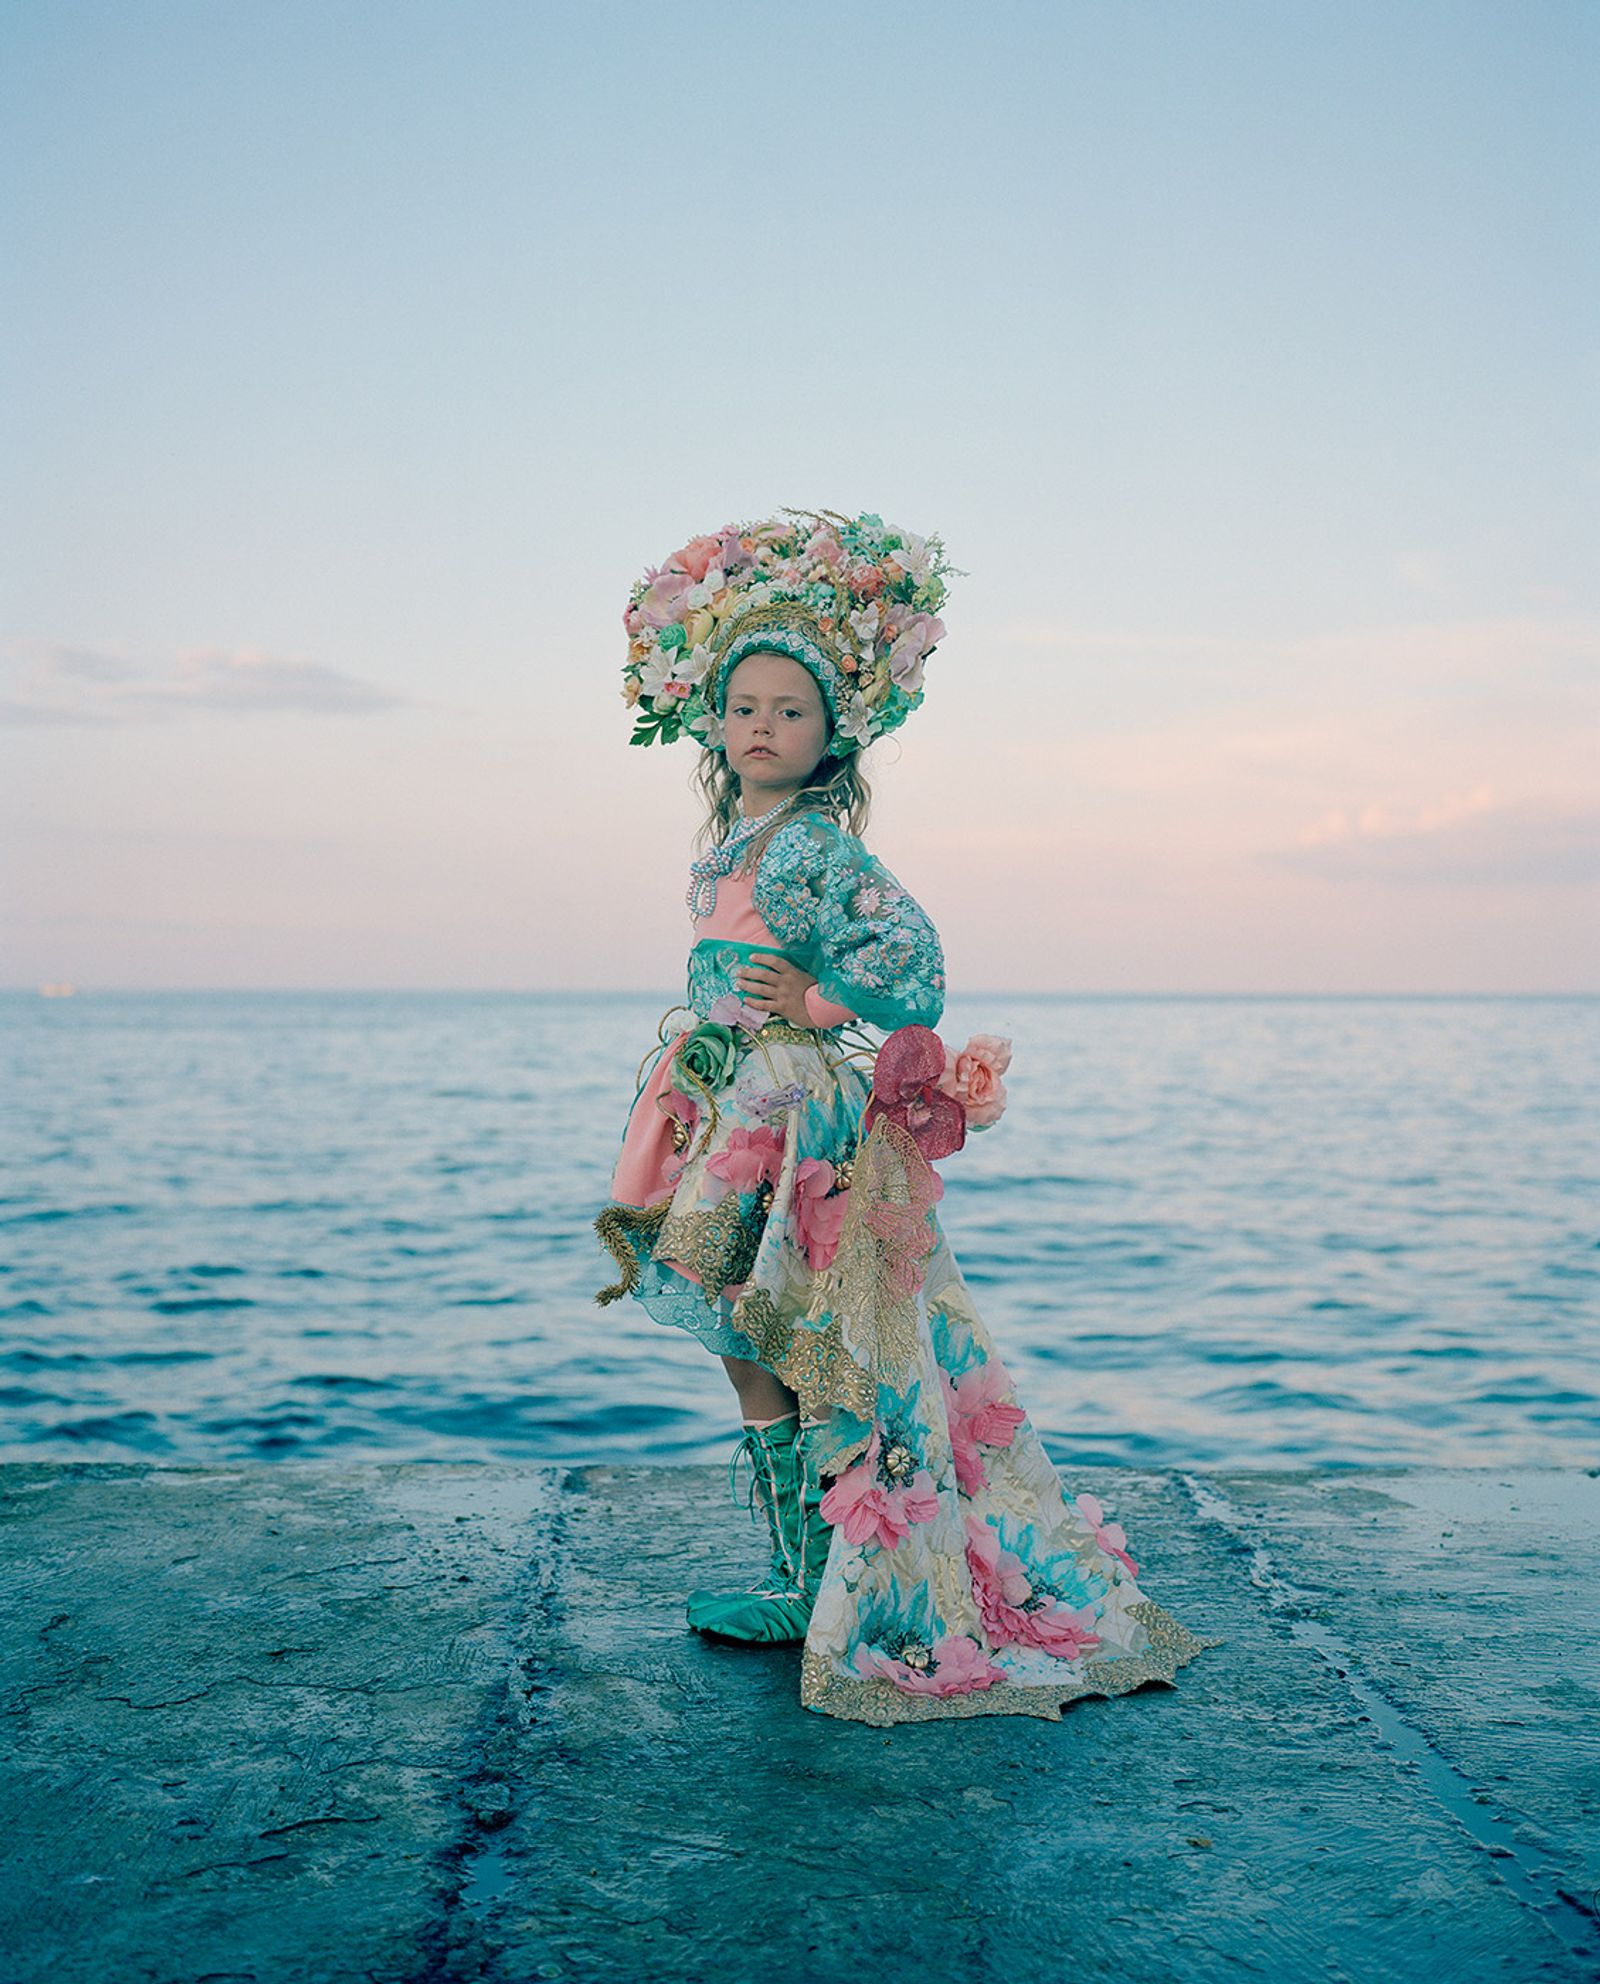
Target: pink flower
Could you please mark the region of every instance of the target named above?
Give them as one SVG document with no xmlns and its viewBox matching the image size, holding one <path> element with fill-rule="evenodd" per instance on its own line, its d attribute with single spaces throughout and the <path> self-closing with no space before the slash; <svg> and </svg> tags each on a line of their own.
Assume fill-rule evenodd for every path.
<svg viewBox="0 0 1600 1984">
<path fill-rule="evenodd" d="M 1096 1497 L 1086 1492 L 1076 1496 L 1072 1505 L 1091 1527 L 1095 1544 L 1106 1553 L 1119 1559 L 1135 1578 L 1138 1574 L 1138 1567 L 1128 1554 L 1126 1548 L 1127 1539 L 1121 1523 L 1105 1523 L 1103 1506 Z"/>
<path fill-rule="evenodd" d="M 697 584 L 703 580 L 710 566 L 722 548 L 723 538 L 718 535 L 701 535 L 671 556 L 668 565 L 688 574 L 693 583 Z"/>
<path fill-rule="evenodd" d="M 965 1112 L 941 1085 L 947 1059 L 943 1045 L 933 1029 L 914 1023 L 891 1032 L 878 1049 L 874 1065 L 872 1091 L 863 1115 L 863 1131 L 868 1130 L 879 1115 L 889 1117 L 908 1131 L 920 1152 L 930 1163 L 959 1149 L 966 1139 Z"/>
<path fill-rule="evenodd" d="M 863 1678 L 885 1678 L 904 1692 L 938 1696 L 977 1691 L 1004 1680 L 1004 1671 L 992 1664 L 983 1649 L 966 1635 L 945 1635 L 930 1649 L 936 1671 L 921 1670 L 866 1646 L 858 1649 L 854 1665 Z"/>
<path fill-rule="evenodd" d="M 1001 1394 L 1010 1388 L 1010 1378 L 997 1358 L 992 1355 L 986 1365 L 964 1374 L 955 1385 L 941 1366 L 940 1377 L 946 1405 L 947 1425 L 958 1483 L 961 1491 L 970 1496 L 989 1486 L 986 1472 L 979 1445 L 1008 1447 L 1026 1416 L 1019 1406 L 1001 1403 Z"/>
<path fill-rule="evenodd" d="M 896 638 L 890 652 L 889 667 L 891 678 L 909 693 L 913 693 L 921 685 L 924 661 L 927 654 L 947 630 L 940 619 L 919 613 L 910 620 Z"/>
<path fill-rule="evenodd" d="M 981 1033 L 970 1037 L 965 1047 L 957 1053 L 947 1049 L 944 1069 L 938 1087 L 962 1104 L 967 1126 L 976 1129 L 986 1128 L 998 1120 L 1006 1105 L 1007 1095 L 1000 1077 L 1010 1065 L 1012 1050 L 1010 1039 Z"/>
<path fill-rule="evenodd" d="M 932 1520 L 939 1514 L 939 1502 L 930 1471 L 921 1467 L 908 1484 L 888 1488 L 877 1481 L 877 1467 L 881 1444 L 881 1428 L 875 1427 L 867 1450 L 854 1465 L 839 1475 L 823 1497 L 819 1510 L 826 1521 L 842 1528 L 847 1541 L 857 1545 L 871 1540 L 891 1549 L 903 1539 L 912 1524 Z"/>
<path fill-rule="evenodd" d="M 718 555 L 715 561 L 729 577 L 742 570 L 752 562 L 750 552 L 735 526 L 730 525 L 723 528 L 718 538 Z"/>
<path fill-rule="evenodd" d="M 834 532 L 828 527 L 824 526 L 815 531 L 805 546 L 802 555 L 807 559 L 819 560 L 836 569 L 846 561 L 843 548 Z"/>
<path fill-rule="evenodd" d="M 695 581 L 685 572 L 672 570 L 670 566 L 652 579 L 641 603 L 642 616 L 650 627 L 660 628 L 681 619 L 684 597 Z"/>
<path fill-rule="evenodd" d="M 979 1516 L 967 1517 L 967 1559 L 986 1634 L 996 1645 L 1029 1644 L 1062 1659 L 1075 1660 L 1083 1649 L 1100 1645 L 1100 1638 L 1091 1629 L 1094 1617 L 1091 1606 L 1073 1612 L 1055 1598 L 1032 1610 L 1024 1609 L 1034 1590 L 1019 1557 L 1001 1546 L 998 1532 Z"/>
<path fill-rule="evenodd" d="M 736 990 L 719 995 L 709 1008 L 706 1017 L 723 1025 L 738 1026 L 750 1031 L 757 1031 L 772 1017 L 765 1010 L 745 1002 Z"/>
<path fill-rule="evenodd" d="M 718 1203 L 731 1191 L 742 1193 L 754 1192 L 764 1180 L 775 1182 L 781 1166 L 783 1147 L 778 1135 L 769 1126 L 753 1130 L 738 1128 L 731 1132 L 727 1145 L 706 1158 L 706 1172 L 723 1183 L 724 1190 L 710 1195 L 710 1203 Z"/>
<path fill-rule="evenodd" d="M 796 1237 L 813 1272 L 830 1267 L 835 1258 L 848 1200 L 846 1192 L 833 1193 L 834 1167 L 828 1160 L 807 1158 L 797 1165 L 791 1212 Z"/>
<path fill-rule="evenodd" d="M 987 1476 L 970 1421 L 961 1416 L 954 1391 L 947 1375 L 941 1367 L 940 1376 L 945 1398 L 948 1430 L 959 1489 L 970 1497 L 988 1486 Z"/>
<path fill-rule="evenodd" d="M 1002 1395 L 1013 1388 L 1008 1373 L 997 1357 L 992 1354 L 985 1364 L 964 1374 L 954 1387 L 956 1409 L 975 1440 L 994 1447 L 1008 1447 L 1026 1415 L 1018 1405 L 1001 1403 Z"/>
</svg>

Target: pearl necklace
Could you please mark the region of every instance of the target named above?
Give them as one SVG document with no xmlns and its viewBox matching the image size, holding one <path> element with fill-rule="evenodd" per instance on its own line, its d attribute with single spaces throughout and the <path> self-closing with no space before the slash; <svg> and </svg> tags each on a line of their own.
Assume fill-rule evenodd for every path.
<svg viewBox="0 0 1600 1984">
<path fill-rule="evenodd" d="M 717 879 L 731 873 L 742 850 L 757 833 L 792 803 L 792 795 L 764 814 L 753 818 L 742 816 L 725 840 L 692 863 L 690 868 L 691 880 L 685 897 L 692 919 L 699 920 L 710 914 L 715 904 Z"/>
</svg>

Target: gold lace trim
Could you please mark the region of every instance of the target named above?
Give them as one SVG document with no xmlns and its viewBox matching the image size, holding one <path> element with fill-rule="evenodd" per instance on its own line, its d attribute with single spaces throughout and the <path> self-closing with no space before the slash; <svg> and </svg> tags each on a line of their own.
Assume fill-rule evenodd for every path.
<svg viewBox="0 0 1600 1984">
<path fill-rule="evenodd" d="M 883 1727 L 901 1722 L 1013 1713 L 1060 1721 L 1062 1707 L 1084 1695 L 1114 1696 L 1153 1681 L 1171 1682 L 1175 1672 L 1207 1648 L 1224 1645 L 1225 1639 L 1196 1636 L 1152 1599 L 1131 1605 L 1129 1615 L 1144 1624 L 1149 1641 L 1146 1651 L 1087 1665 L 1087 1678 L 1051 1684 L 994 1684 L 986 1689 L 944 1697 L 909 1694 L 884 1678 L 852 1679 L 835 1674 L 829 1662 L 808 1648 L 801 1656 L 801 1706 Z"/>
<path fill-rule="evenodd" d="M 821 1329 L 784 1321 L 770 1292 L 758 1287 L 747 1290 L 733 1305 L 732 1325 L 756 1345 L 759 1361 L 767 1365 L 799 1398 L 803 1418 L 825 1419 L 835 1405 L 867 1424 L 869 1432 L 828 1460 L 829 1472 L 838 1472 L 867 1447 L 876 1408 L 876 1379 L 853 1358 L 844 1344 L 841 1323 L 836 1315 Z"/>
<path fill-rule="evenodd" d="M 683 1264 L 698 1276 L 707 1305 L 715 1305 L 725 1285 L 741 1283 L 748 1278 L 758 1251 L 765 1220 L 764 1212 L 751 1224 L 741 1214 L 741 1194 L 730 1191 L 719 1203 L 665 1217 L 652 1251 L 659 1262 Z"/>
<path fill-rule="evenodd" d="M 642 1209 L 614 1203 L 603 1209 L 593 1221 L 594 1229 L 621 1269 L 620 1280 L 598 1291 L 595 1297 L 597 1304 L 604 1305 L 632 1293 L 638 1286 L 641 1278 L 638 1255 L 626 1237 L 630 1233 L 650 1233 L 666 1219 L 670 1201 L 663 1200 Z"/>
<path fill-rule="evenodd" d="M 899 1241 L 873 1231 L 866 1216 L 875 1207 L 910 1209 L 914 1205 L 910 1167 L 927 1165 L 908 1133 L 888 1117 L 879 1117 L 854 1155 L 849 1201 L 835 1258 L 829 1273 L 829 1308 L 850 1318 L 853 1337 L 873 1374 L 901 1390 L 916 1368 L 920 1352 L 917 1294 L 904 1285 L 913 1279 L 915 1264 Z M 923 1254 L 932 1247 L 932 1237 L 922 1228 Z"/>
<path fill-rule="evenodd" d="M 776 1015 L 767 1019 L 754 1034 L 755 1040 L 808 1044 L 822 1047 L 821 1029 L 802 1026 Z"/>
</svg>

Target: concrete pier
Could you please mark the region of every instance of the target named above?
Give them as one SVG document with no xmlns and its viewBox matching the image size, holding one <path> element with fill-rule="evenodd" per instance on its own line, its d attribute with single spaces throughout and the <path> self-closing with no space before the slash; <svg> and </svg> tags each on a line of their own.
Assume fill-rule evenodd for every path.
<svg viewBox="0 0 1600 1984">
<path fill-rule="evenodd" d="M 869 1728 L 800 1709 L 796 1649 L 747 1650 L 702 1642 L 681 1619 L 690 1586 L 756 1575 L 762 1542 L 711 1468 L 297 1463 L 186 1467 L 67 1463 L 0 1466 L 0 1575 L 6 1751 L 0 1782 L 0 1947 L 6 1984 L 328 1984 L 540 1980 L 974 1980 L 1379 1980 L 1600 1978 L 1600 1469 L 1177 1474 L 1074 1468 L 1126 1528 L 1147 1590 L 1195 1632 L 1225 1637 L 1165 1686 L 1074 1703 L 1059 1725 L 1018 1716 Z"/>
</svg>

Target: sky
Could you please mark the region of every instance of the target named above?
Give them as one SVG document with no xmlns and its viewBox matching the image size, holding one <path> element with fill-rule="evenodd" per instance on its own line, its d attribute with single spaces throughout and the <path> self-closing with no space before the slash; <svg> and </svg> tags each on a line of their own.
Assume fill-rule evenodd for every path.
<svg viewBox="0 0 1600 1984">
<path fill-rule="evenodd" d="M 1053 4 L 631 5 L 13 0 L 0 19 L 0 456 L 0 985 L 681 990 L 695 747 L 629 747 L 621 615 L 632 581 L 693 535 L 792 506 L 862 512 L 941 539 L 957 567 L 922 708 L 871 753 L 871 846 L 937 921 L 954 991 L 1564 992 L 1600 990 L 1600 494 L 1595 235 L 1600 13 L 1588 0 L 1053 0 Z"/>
</svg>

